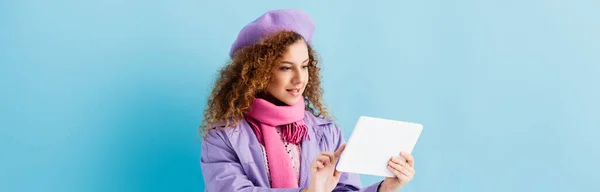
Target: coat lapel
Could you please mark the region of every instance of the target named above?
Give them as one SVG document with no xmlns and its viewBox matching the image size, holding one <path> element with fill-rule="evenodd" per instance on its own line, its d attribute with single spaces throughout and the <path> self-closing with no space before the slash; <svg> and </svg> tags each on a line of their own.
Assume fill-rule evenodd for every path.
<svg viewBox="0 0 600 192">
<path fill-rule="evenodd" d="M 241 120 L 238 125 L 235 129 L 228 129 L 228 137 L 233 149 L 235 150 L 240 162 L 244 168 L 249 179 L 250 178 L 255 178 L 255 184 L 271 188 L 267 172 L 267 169 L 260 143 L 258 141 L 248 122 L 245 120 Z"/>
<path fill-rule="evenodd" d="M 319 153 L 319 151 L 314 149 L 318 149 L 318 141 L 321 138 L 317 138 L 315 132 L 314 133 L 315 127 L 314 123 L 309 130 L 308 134 L 310 139 L 302 141 L 302 151 L 301 156 L 302 164 L 301 162 L 300 181 L 300 186 L 304 187 L 308 187 L 308 186 L 310 179 L 310 165 L 314 160 Z"/>
<path fill-rule="evenodd" d="M 323 134 L 321 125 L 322 126 L 332 122 L 324 119 L 316 118 L 311 112 L 305 111 L 305 122 L 310 129 L 308 133 L 310 139 L 302 141 L 302 151 L 301 156 L 302 164 L 301 162 L 300 181 L 300 187 L 308 187 L 310 180 L 310 165 L 316 158 L 321 152 L 320 144 Z"/>
</svg>

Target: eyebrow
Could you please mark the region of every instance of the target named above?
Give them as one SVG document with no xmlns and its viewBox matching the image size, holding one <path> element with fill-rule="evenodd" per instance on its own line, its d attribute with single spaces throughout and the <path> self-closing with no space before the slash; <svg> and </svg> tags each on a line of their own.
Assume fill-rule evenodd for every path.
<svg viewBox="0 0 600 192">
<path fill-rule="evenodd" d="M 281 64 L 292 64 L 292 65 L 295 63 L 288 61 L 282 61 Z M 309 58 L 304 61 L 301 63 L 307 63 L 305 62 L 309 61 Z"/>
</svg>

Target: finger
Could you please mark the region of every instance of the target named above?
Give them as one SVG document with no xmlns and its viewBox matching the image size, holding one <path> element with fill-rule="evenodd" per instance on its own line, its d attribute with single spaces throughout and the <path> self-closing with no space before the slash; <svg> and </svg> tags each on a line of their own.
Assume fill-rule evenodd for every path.
<svg viewBox="0 0 600 192">
<path fill-rule="evenodd" d="M 403 163 L 405 164 L 400 164 L 405 168 L 411 173 L 414 175 L 416 172 L 413 166 L 412 166 L 407 162 Z"/>
<path fill-rule="evenodd" d="M 405 158 L 407 163 L 414 167 L 414 158 L 410 153 L 402 152 L 401 151 L 400 155 Z"/>
<path fill-rule="evenodd" d="M 390 165 L 387 166 L 388 170 L 389 170 L 399 179 L 407 178 L 406 177 L 406 175 L 405 175 L 398 170 L 394 168 Z"/>
<path fill-rule="evenodd" d="M 330 160 L 329 157 L 322 155 L 321 155 L 317 157 L 317 161 L 321 162 L 322 164 L 326 166 L 330 164 Z"/>
<path fill-rule="evenodd" d="M 316 164 L 317 168 L 321 169 L 325 167 L 323 163 L 319 162 L 317 162 L 317 166 Z"/>
<path fill-rule="evenodd" d="M 389 160 L 397 164 L 399 164 L 403 166 L 406 166 L 407 162 L 406 161 L 402 161 L 400 158 L 396 157 L 393 157 Z"/>
<path fill-rule="evenodd" d="M 401 183 L 408 183 L 411 179 L 411 178 L 405 175 L 402 174 L 396 178 L 398 178 L 398 181 L 399 179 Z"/>
<path fill-rule="evenodd" d="M 333 160 L 335 160 L 335 157 L 333 153 L 329 152 L 323 152 L 322 155 L 327 156 L 329 158 L 329 162 L 332 164 L 333 164 L 337 163 Z"/>
<path fill-rule="evenodd" d="M 406 176 L 411 177 L 412 174 L 403 166 L 399 164 L 397 164 L 393 162 L 389 162 L 388 165 L 389 166 L 397 171 L 398 171 L 402 174 Z"/>
<path fill-rule="evenodd" d="M 318 162 L 316 161 L 312 163 L 311 162 L 310 167 L 311 171 L 314 172 L 318 170 Z"/>
<path fill-rule="evenodd" d="M 317 161 L 315 162 L 311 165 L 311 170 L 312 172 L 316 172 L 323 169 L 324 167 L 325 169 L 325 165 L 323 165 L 323 163 Z"/>
<path fill-rule="evenodd" d="M 328 158 L 323 156 L 319 156 L 316 158 L 316 162 L 318 163 L 322 163 L 320 164 L 327 165 L 325 164 L 329 161 L 327 160 Z"/>
<path fill-rule="evenodd" d="M 345 150 L 346 144 L 342 144 L 334 153 L 335 157 L 338 158 L 339 158 L 344 150 Z"/>
<path fill-rule="evenodd" d="M 412 175 L 414 175 L 416 172 L 414 168 L 407 163 L 403 165 L 403 167 L 406 171 Z"/>
</svg>

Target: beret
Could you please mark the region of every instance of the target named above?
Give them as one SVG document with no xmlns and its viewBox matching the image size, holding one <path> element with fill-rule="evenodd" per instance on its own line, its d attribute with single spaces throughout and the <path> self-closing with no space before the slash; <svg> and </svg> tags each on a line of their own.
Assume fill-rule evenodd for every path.
<svg viewBox="0 0 600 192">
<path fill-rule="evenodd" d="M 272 10 L 268 11 L 253 21 L 242 28 L 232 46 L 228 55 L 232 58 L 236 51 L 244 47 L 252 45 L 259 42 L 263 38 L 275 33 L 282 31 L 292 31 L 301 35 L 307 43 L 310 43 L 315 29 L 315 24 L 312 18 L 304 11 L 296 9 L 281 9 L 277 10 Z"/>
</svg>

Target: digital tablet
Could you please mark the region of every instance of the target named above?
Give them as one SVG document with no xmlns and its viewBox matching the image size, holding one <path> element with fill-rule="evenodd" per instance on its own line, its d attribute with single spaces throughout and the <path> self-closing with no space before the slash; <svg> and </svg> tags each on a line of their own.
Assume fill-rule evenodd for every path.
<svg viewBox="0 0 600 192">
<path fill-rule="evenodd" d="M 405 152 L 411 153 L 422 131 L 423 127 L 421 124 L 401 121 L 362 116 L 360 116 L 341 156 L 336 167 L 337 171 L 388 177 L 395 177 L 395 175 L 387 169 L 388 162 L 392 156 L 398 157 L 404 160 L 398 153 Z"/>
</svg>

